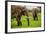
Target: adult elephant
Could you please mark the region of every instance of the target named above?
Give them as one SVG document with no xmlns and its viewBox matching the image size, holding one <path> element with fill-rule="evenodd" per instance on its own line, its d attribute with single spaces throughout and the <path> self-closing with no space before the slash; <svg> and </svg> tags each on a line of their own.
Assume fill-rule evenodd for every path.
<svg viewBox="0 0 46 34">
<path fill-rule="evenodd" d="M 38 11 L 39 11 L 37 8 L 33 8 L 32 11 L 32 15 L 34 20 L 38 20 Z"/>
<path fill-rule="evenodd" d="M 11 5 L 11 19 L 13 16 L 13 14 L 16 18 L 18 26 L 22 25 L 21 20 L 20 22 L 21 19 L 22 14 L 23 15 L 27 16 L 28 25 L 29 27 L 29 23 L 28 12 L 27 8 L 25 6 L 21 6 Z"/>
</svg>

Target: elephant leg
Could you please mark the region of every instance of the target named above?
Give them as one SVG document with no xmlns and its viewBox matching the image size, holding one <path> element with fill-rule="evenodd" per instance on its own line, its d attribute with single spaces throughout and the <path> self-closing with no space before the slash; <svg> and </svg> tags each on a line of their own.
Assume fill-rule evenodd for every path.
<svg viewBox="0 0 46 34">
<path fill-rule="evenodd" d="M 38 16 L 37 19 L 38 21 Z"/>
<path fill-rule="evenodd" d="M 19 26 L 19 19 L 20 18 L 16 17 L 17 22 L 17 26 Z"/>
<path fill-rule="evenodd" d="M 38 16 L 36 14 L 35 19 L 38 20 Z"/>
<path fill-rule="evenodd" d="M 38 20 L 38 16 L 37 15 L 36 20 Z"/>
<path fill-rule="evenodd" d="M 21 20 L 21 16 L 19 16 L 19 21 L 18 21 L 20 26 L 22 26 Z"/>
<path fill-rule="evenodd" d="M 18 26 L 22 25 L 21 20 L 20 22 L 21 17 L 19 16 L 16 18 Z"/>
<path fill-rule="evenodd" d="M 29 27 L 29 18 L 27 16 L 28 25 Z"/>
<path fill-rule="evenodd" d="M 28 25 L 29 27 L 29 19 L 27 14 L 27 17 Z"/>
<path fill-rule="evenodd" d="M 35 16 L 33 16 L 34 21 L 35 20 Z"/>
<path fill-rule="evenodd" d="M 33 17 L 35 21 L 36 20 L 37 16 L 36 13 Z"/>
</svg>

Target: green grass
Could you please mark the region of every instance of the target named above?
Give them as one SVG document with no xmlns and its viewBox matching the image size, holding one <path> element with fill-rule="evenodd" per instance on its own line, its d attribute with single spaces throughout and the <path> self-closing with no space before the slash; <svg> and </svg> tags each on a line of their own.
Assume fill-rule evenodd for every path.
<svg viewBox="0 0 46 34">
<path fill-rule="evenodd" d="M 27 16 L 22 16 L 21 18 L 22 26 L 20 26 L 18 27 L 17 24 L 16 18 L 12 19 L 11 20 L 11 28 L 28 28 L 32 28 L 41 27 L 41 14 L 39 12 L 38 16 L 38 20 L 36 20 L 34 21 L 32 16 L 30 12 L 29 15 L 29 25 L 28 27 Z"/>
</svg>

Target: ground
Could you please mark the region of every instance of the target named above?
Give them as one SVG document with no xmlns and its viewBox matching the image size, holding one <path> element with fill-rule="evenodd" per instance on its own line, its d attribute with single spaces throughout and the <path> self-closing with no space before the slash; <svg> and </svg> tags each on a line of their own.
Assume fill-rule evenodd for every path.
<svg viewBox="0 0 46 34">
<path fill-rule="evenodd" d="M 38 13 L 38 20 L 35 20 L 34 22 L 32 15 L 33 14 L 29 12 L 29 27 L 27 21 L 27 16 L 22 16 L 21 18 L 22 26 L 20 26 L 18 27 L 17 24 L 16 18 L 12 19 L 11 20 L 11 28 L 17 28 L 21 27 L 19 28 L 32 28 L 41 27 L 41 15 L 42 14 Z"/>
</svg>

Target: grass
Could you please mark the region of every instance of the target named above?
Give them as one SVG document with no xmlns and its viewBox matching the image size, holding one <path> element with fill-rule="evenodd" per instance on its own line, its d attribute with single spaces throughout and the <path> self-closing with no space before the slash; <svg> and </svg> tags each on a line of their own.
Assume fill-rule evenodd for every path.
<svg viewBox="0 0 46 34">
<path fill-rule="evenodd" d="M 34 21 L 32 16 L 30 12 L 29 15 L 29 25 L 28 27 L 27 16 L 22 16 L 21 18 L 22 26 L 20 26 L 18 27 L 17 24 L 16 18 L 12 19 L 11 20 L 11 28 L 28 28 L 32 28 L 41 27 L 41 15 L 42 14 L 38 13 L 38 20 L 36 20 Z"/>
</svg>

